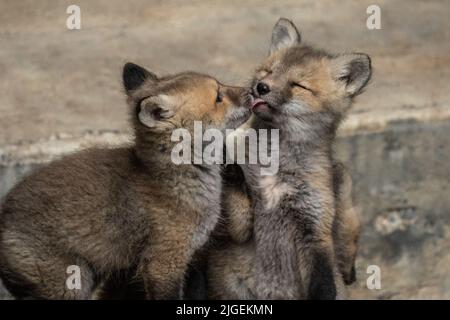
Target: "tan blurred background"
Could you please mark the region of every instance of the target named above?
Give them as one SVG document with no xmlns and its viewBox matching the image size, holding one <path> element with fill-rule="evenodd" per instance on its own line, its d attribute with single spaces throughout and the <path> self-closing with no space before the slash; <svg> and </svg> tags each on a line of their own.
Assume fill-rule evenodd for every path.
<svg viewBox="0 0 450 320">
<path fill-rule="evenodd" d="M 450 145 L 450 33 L 450 4 L 447 0 L 421 1 L 333 1 L 329 0 L 243 1 L 86 1 L 20 1 L 0 0 L 0 198 L 26 172 L 53 158 L 93 143 L 119 143 L 129 139 L 126 104 L 120 81 L 122 65 L 129 60 L 142 65 L 160 75 L 189 69 L 212 74 L 225 83 L 245 84 L 251 72 L 266 54 L 272 26 L 280 16 L 292 19 L 302 31 L 303 39 L 312 44 L 333 51 L 363 51 L 372 57 L 374 72 L 373 80 L 367 90 L 357 101 L 340 134 L 338 154 L 350 167 L 354 180 L 355 200 L 363 212 L 364 230 L 357 264 L 358 282 L 350 288 L 352 297 L 370 299 L 450 298 Z M 75 3 L 81 7 L 81 30 L 66 29 L 66 7 Z M 368 30 L 366 9 L 372 3 L 381 7 L 382 30 Z M 369 290 L 366 285 L 368 265 L 378 265 L 381 269 L 381 290 Z M 0 288 L 0 296 L 7 297 L 6 293 Z"/>
</svg>

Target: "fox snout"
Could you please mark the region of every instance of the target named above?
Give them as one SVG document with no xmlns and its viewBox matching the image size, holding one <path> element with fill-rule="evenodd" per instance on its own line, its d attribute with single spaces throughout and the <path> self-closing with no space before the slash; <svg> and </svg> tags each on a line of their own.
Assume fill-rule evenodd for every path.
<svg viewBox="0 0 450 320">
<path fill-rule="evenodd" d="M 244 123 L 250 117 L 251 113 L 249 106 L 251 105 L 251 97 L 247 88 L 230 86 L 224 86 L 224 97 L 228 102 L 227 111 L 225 115 L 225 127 L 228 129 L 232 129 L 236 128 Z"/>
<path fill-rule="evenodd" d="M 249 110 L 251 110 L 252 104 L 252 102 L 254 99 L 251 88 L 245 88 L 240 94 L 240 95 L 239 99 L 240 103 L 239 105 L 244 107 L 248 109 Z"/>
<path fill-rule="evenodd" d="M 250 90 L 246 88 L 240 87 L 231 87 L 231 86 L 227 88 L 226 93 L 233 105 L 237 107 L 249 107 L 251 100 L 250 94 L 251 94 Z"/>
<path fill-rule="evenodd" d="M 282 88 L 277 86 L 275 87 L 269 82 L 262 79 L 255 82 L 251 88 L 251 96 L 252 98 L 251 109 L 254 114 L 260 118 L 266 121 L 270 121 L 274 120 L 274 116 L 280 113 L 281 108 L 288 98 Z"/>
</svg>

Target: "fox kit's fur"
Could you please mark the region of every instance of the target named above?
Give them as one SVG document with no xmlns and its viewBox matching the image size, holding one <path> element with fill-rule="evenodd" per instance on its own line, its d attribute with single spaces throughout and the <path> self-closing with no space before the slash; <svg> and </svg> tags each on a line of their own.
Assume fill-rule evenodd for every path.
<svg viewBox="0 0 450 320">
<path fill-rule="evenodd" d="M 334 249 L 346 236 L 338 229 L 346 225 L 343 221 L 359 220 L 352 214 L 335 219 L 336 208 L 348 206 L 337 203 L 336 198 L 342 191 L 335 187 L 336 178 L 332 147 L 339 123 L 351 105 L 353 98 L 361 93 L 371 76 L 370 58 L 364 54 L 350 54 L 334 55 L 300 44 L 300 35 L 295 27 L 289 20 L 281 19 L 274 27 L 269 57 L 262 64 L 256 72 L 252 86 L 254 99 L 252 106 L 254 114 L 250 123 L 251 128 L 280 129 L 280 170 L 275 176 L 260 176 L 258 166 L 242 166 L 250 193 L 254 218 L 254 243 L 247 244 L 244 252 L 255 252 L 252 259 L 255 285 L 254 294 L 256 298 L 295 299 L 299 298 L 320 299 L 335 299 L 337 294 L 336 286 L 342 287 L 338 264 L 350 283 L 352 277 L 343 265 L 338 263 L 336 256 L 348 258 L 339 248 Z M 210 267 L 210 278 L 215 272 Z M 355 223 L 355 230 L 359 229 L 359 224 Z M 349 236 L 356 234 L 350 231 Z"/>
<path fill-rule="evenodd" d="M 359 210 L 353 205 L 352 194 L 352 181 L 350 175 L 342 164 L 336 161 L 333 166 L 333 183 L 336 200 L 336 208 L 335 217 L 333 225 L 333 237 L 336 257 L 339 271 L 342 275 L 345 284 L 349 285 L 356 281 L 355 261 L 357 253 L 359 239 L 361 231 L 361 223 Z"/>
<path fill-rule="evenodd" d="M 251 235 L 253 231 L 253 213 L 251 209 L 251 200 L 246 192 L 245 183 L 239 175 L 233 174 L 234 182 L 229 182 L 226 175 L 225 180 L 223 208 L 225 216 L 224 222 L 228 236 L 227 241 L 211 252 L 208 258 L 207 272 L 208 286 L 208 298 L 233 300 L 240 299 L 257 299 L 255 280 L 255 247 Z M 359 211 L 353 206 L 352 195 L 352 185 L 351 178 L 342 164 L 336 163 L 333 167 L 335 193 L 336 197 L 336 212 L 333 227 L 333 237 L 338 267 L 345 284 L 351 284 L 356 280 L 355 269 L 355 263 L 358 241 L 360 235 L 361 227 Z M 345 296 L 345 290 L 341 286 L 340 291 L 341 296 Z M 230 172 L 237 171 L 235 167 Z"/>
<path fill-rule="evenodd" d="M 128 63 L 124 66 L 123 79 L 135 133 L 135 142 L 128 148 L 105 149 L 95 148 L 77 153 L 56 161 L 30 175 L 12 189 L 4 201 L 0 217 L 0 276 L 7 288 L 17 297 L 89 299 L 94 290 L 104 279 L 123 270 L 137 270 L 137 276 L 143 280 L 147 297 L 156 299 L 179 298 L 186 269 L 194 253 L 204 244 L 219 218 L 222 185 L 219 165 L 174 165 L 171 160 L 172 145 L 171 134 L 173 129 L 183 127 L 192 133 L 194 120 L 203 121 L 203 125 L 221 130 L 238 126 L 249 117 L 249 109 L 240 107 L 244 89 L 224 86 L 211 77 L 190 72 L 161 78 L 136 65 Z M 81 288 L 71 290 L 66 287 L 67 269 L 71 264 L 81 267 Z"/>
</svg>

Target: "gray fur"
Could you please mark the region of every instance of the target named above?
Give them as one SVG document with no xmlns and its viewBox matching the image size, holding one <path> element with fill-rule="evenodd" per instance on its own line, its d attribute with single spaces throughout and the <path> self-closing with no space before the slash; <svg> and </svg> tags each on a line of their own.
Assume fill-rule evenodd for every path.
<svg viewBox="0 0 450 320">
<path fill-rule="evenodd" d="M 333 183 L 333 152 L 332 148 L 338 126 L 345 112 L 350 106 L 352 97 L 359 94 L 370 78 L 371 70 L 368 55 L 358 54 L 334 57 L 324 52 L 305 47 L 298 47 L 298 43 L 292 42 L 290 47 L 278 55 L 278 64 L 274 64 L 273 68 L 267 78 L 255 79 L 253 94 L 267 101 L 269 109 L 254 113 L 263 121 L 254 121 L 253 128 L 269 127 L 280 129 L 280 170 L 274 179 L 287 191 L 279 200 L 276 206 L 266 207 L 265 202 L 267 197 L 256 181 L 264 178 L 255 176 L 253 169 L 243 166 L 246 177 L 252 174 L 250 186 L 254 201 L 256 258 L 257 296 L 262 299 L 285 298 L 335 299 L 337 295 L 336 282 L 341 282 L 336 261 L 333 239 L 333 223 L 335 219 L 335 193 Z M 302 83 L 303 79 L 297 75 L 289 75 L 296 80 L 286 79 L 285 70 L 295 67 L 300 72 L 305 69 L 305 79 L 317 86 L 301 85 L 303 91 L 295 96 L 297 83 Z M 260 95 L 255 84 L 262 80 L 270 84 L 270 91 Z M 330 80 L 314 80 L 311 71 L 330 76 Z M 335 94 L 321 98 L 322 91 L 335 87 Z M 278 23 L 274 29 L 274 36 L 278 37 L 279 30 Z M 340 83 L 344 81 L 345 91 L 339 91 Z M 329 69 L 324 69 L 325 60 L 330 65 Z M 321 88 L 317 83 L 323 83 Z"/>
<path fill-rule="evenodd" d="M 335 55 L 300 44 L 291 35 L 299 34 L 291 22 L 282 19 L 281 30 L 279 21 L 275 27 L 272 37 L 271 54 L 256 72 L 252 85 L 253 96 L 266 102 L 266 107 L 256 106 L 250 127 L 257 129 L 275 128 L 280 130 L 280 171 L 271 178 L 260 176 L 258 166 L 242 166 L 253 203 L 254 224 L 253 235 L 255 244 L 254 271 L 256 296 L 260 299 L 334 299 L 342 297 L 343 280 L 342 275 L 346 276 L 348 261 L 354 263 L 354 254 L 351 259 L 344 254 L 348 241 L 341 237 L 347 217 L 336 219 L 336 209 L 342 209 L 341 203 L 346 201 L 336 187 L 336 175 L 333 145 L 339 124 L 352 103 L 353 98 L 360 93 L 371 77 L 370 59 L 365 54 Z M 264 92 L 259 93 L 258 86 L 262 82 L 265 86 Z M 354 232 L 359 233 L 358 225 Z"/>
</svg>

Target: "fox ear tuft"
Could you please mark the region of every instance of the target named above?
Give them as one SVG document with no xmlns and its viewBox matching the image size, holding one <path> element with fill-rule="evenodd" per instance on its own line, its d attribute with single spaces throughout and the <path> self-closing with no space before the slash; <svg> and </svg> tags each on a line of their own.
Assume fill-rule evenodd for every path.
<svg viewBox="0 0 450 320">
<path fill-rule="evenodd" d="M 372 71 L 371 64 L 371 60 L 369 56 L 363 53 L 354 53 L 350 54 L 344 54 L 336 57 L 334 62 L 335 78 L 339 81 L 344 82 L 346 90 L 349 96 L 353 97 L 359 95 L 367 84 L 371 77 Z"/>
<path fill-rule="evenodd" d="M 123 70 L 123 82 L 125 89 L 128 93 L 133 90 L 137 89 L 139 87 L 148 79 L 157 80 L 157 76 L 148 71 L 144 68 L 137 65 L 129 62 L 124 65 Z"/>
<path fill-rule="evenodd" d="M 272 32 L 270 49 L 269 54 L 273 54 L 275 52 L 279 50 L 297 45 L 301 43 L 301 37 L 299 32 L 293 22 L 285 18 L 280 18 L 275 25 Z"/>
<path fill-rule="evenodd" d="M 138 118 L 141 123 L 150 128 L 154 129 L 159 127 L 168 119 L 174 116 L 177 110 L 177 103 L 176 99 L 171 96 L 161 94 L 157 96 L 153 96 L 143 100 L 140 105 L 138 109 Z"/>
</svg>

